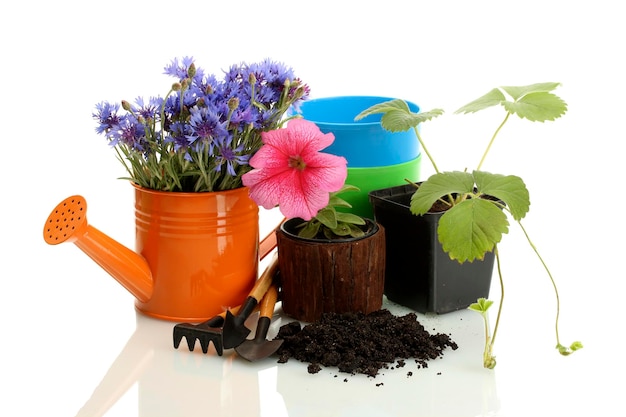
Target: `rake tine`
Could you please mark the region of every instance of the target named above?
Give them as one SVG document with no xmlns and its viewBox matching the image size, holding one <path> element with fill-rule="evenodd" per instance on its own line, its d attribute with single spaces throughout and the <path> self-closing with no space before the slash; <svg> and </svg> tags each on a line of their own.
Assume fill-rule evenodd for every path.
<svg viewBox="0 0 626 417">
<path fill-rule="evenodd" d="M 205 354 L 208 352 L 208 348 L 211 341 L 213 341 L 213 343 L 219 356 L 223 355 L 223 346 L 220 342 L 221 340 L 220 335 L 215 334 L 211 336 L 205 335 L 198 337 L 203 353 Z"/>
<path fill-rule="evenodd" d="M 188 345 L 189 351 L 193 351 L 195 346 L 196 338 L 200 343 L 203 353 L 207 353 L 210 342 L 212 341 L 216 349 L 217 353 L 221 356 L 223 352 L 223 346 L 221 338 L 221 327 L 224 321 L 223 313 L 197 325 L 189 323 L 181 323 L 174 326 L 173 335 L 173 342 L 176 349 L 178 348 L 183 337 L 185 337 Z"/>
<path fill-rule="evenodd" d="M 224 348 L 222 333 L 222 328 L 227 312 L 223 312 L 199 324 L 185 323 L 175 324 L 173 331 L 173 336 L 174 348 L 178 348 L 183 337 L 186 338 L 188 347 L 190 351 L 194 350 L 196 340 L 198 340 L 202 349 L 203 353 L 207 354 L 210 343 L 212 341 L 218 355 L 222 356 Z M 240 310 L 241 305 L 231 309 L 236 312 Z"/>
<path fill-rule="evenodd" d="M 195 346 L 196 338 L 194 337 L 190 337 L 193 335 L 188 334 L 186 335 L 185 335 L 189 351 L 193 351 Z"/>
</svg>

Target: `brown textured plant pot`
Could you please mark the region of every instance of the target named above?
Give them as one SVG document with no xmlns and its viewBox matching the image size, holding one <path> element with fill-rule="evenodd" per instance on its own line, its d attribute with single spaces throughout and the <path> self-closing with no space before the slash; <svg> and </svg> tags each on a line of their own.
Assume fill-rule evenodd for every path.
<svg viewBox="0 0 626 417">
<path fill-rule="evenodd" d="M 300 223 L 301 219 L 291 219 L 283 224 L 277 234 L 279 266 L 280 271 L 282 308 L 286 314 L 298 320 L 308 322 L 316 321 L 324 312 L 360 312 L 367 313 L 378 310 L 382 307 L 385 270 L 385 232 L 381 226 L 367 219 L 369 233 L 364 237 L 337 240 L 317 239 L 304 239 L 297 236 L 295 226 Z"/>
</svg>

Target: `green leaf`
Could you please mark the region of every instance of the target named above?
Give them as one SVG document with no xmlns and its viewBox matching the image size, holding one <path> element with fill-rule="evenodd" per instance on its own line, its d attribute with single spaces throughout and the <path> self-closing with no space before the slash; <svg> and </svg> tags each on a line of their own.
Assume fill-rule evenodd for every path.
<svg viewBox="0 0 626 417">
<path fill-rule="evenodd" d="M 529 93 L 542 92 L 548 92 L 552 91 L 561 85 L 560 83 L 556 82 L 546 82 L 542 83 L 537 83 L 525 86 L 504 86 L 500 88 L 503 90 L 513 98 L 513 100 L 518 100 L 525 95 Z"/>
<path fill-rule="evenodd" d="M 350 229 L 350 236 L 357 238 L 357 237 L 361 237 L 365 235 L 365 232 L 359 227 L 353 224 L 348 224 L 348 225 Z"/>
<path fill-rule="evenodd" d="M 350 225 L 346 223 L 339 222 L 336 227 L 328 230 L 325 230 L 326 235 L 328 238 L 332 238 L 333 234 L 337 236 L 346 236 L 350 235 L 351 231 Z"/>
<path fill-rule="evenodd" d="M 567 106 L 565 102 L 557 96 L 549 92 L 560 86 L 560 83 L 552 82 L 547 82 L 543 83 L 538 83 L 525 86 L 505 86 L 493 89 L 488 93 L 464 106 L 454 113 L 471 113 L 500 104 L 509 112 L 532 121 L 541 121 L 541 122 L 554 120 L 564 114 L 567 110 Z M 512 101 L 506 99 L 502 91 L 506 92 L 512 99 Z"/>
<path fill-rule="evenodd" d="M 356 116 L 354 120 L 358 121 L 368 116 L 375 114 L 383 114 L 395 110 L 399 110 L 404 111 L 410 113 L 410 109 L 408 105 L 404 100 L 399 99 L 395 99 L 385 102 L 376 104 L 364 110 Z"/>
<path fill-rule="evenodd" d="M 497 198 L 505 203 L 514 219 L 518 221 L 525 217 L 530 208 L 529 192 L 524 182 L 520 177 L 512 175 L 505 176 L 500 174 L 494 174 L 482 171 L 474 171 L 473 174 L 478 192 Z"/>
<path fill-rule="evenodd" d="M 472 198 L 464 200 L 445 212 L 440 219 L 438 229 L 438 236 L 444 250 L 451 259 L 455 259 L 462 263 L 467 261 L 471 262 L 476 259 L 482 260 L 487 252 L 492 251 L 494 247 L 501 239 L 503 234 L 508 233 L 508 222 L 506 214 L 491 202 L 478 198 Z"/>
<path fill-rule="evenodd" d="M 327 207 L 342 207 L 351 208 L 352 206 L 345 200 L 338 196 L 331 193 Z"/>
<path fill-rule="evenodd" d="M 443 110 L 439 109 L 435 109 L 428 112 L 413 113 L 409 111 L 408 113 L 398 110 L 393 110 L 384 114 L 381 119 L 381 124 L 384 129 L 393 132 L 402 132 L 418 126 L 421 123 L 429 120 L 443 114 Z"/>
<path fill-rule="evenodd" d="M 560 343 L 556 346 L 560 354 L 564 356 L 567 356 L 576 351 L 583 348 L 583 346 L 581 342 L 580 341 L 576 341 L 571 344 L 569 348 L 562 345 Z"/>
<path fill-rule="evenodd" d="M 332 207 L 337 207 L 352 208 L 352 205 L 342 198 L 339 195 L 345 192 L 356 191 L 361 191 L 358 187 L 348 184 L 344 184 L 341 189 L 335 192 L 330 193 L 329 202 L 327 206 Z"/>
<path fill-rule="evenodd" d="M 361 112 L 355 118 L 355 122 L 373 114 L 384 114 L 381 118 L 381 124 L 384 129 L 393 132 L 402 132 L 418 126 L 421 123 L 444 114 L 442 109 L 434 109 L 428 112 L 421 112 L 415 113 L 410 111 L 408 104 L 403 100 L 399 99 L 395 99 L 387 102 L 377 104 Z"/>
<path fill-rule="evenodd" d="M 317 234 L 321 225 L 322 224 L 316 221 L 309 221 L 304 223 L 302 228 L 298 231 L 298 236 L 305 238 L 314 238 Z"/>
<path fill-rule="evenodd" d="M 338 222 L 340 222 L 358 225 L 363 225 L 367 222 L 361 217 L 352 213 L 344 212 L 337 212 L 336 214 L 336 218 Z"/>
<path fill-rule="evenodd" d="M 331 229 L 337 228 L 337 214 L 336 210 L 332 207 L 326 207 L 318 212 L 315 218 L 317 220 L 325 226 Z"/>
<path fill-rule="evenodd" d="M 476 303 L 473 303 L 467 308 L 474 311 L 476 311 L 482 314 L 486 313 L 493 303 L 493 301 L 485 299 L 486 298 L 479 298 Z"/>
<path fill-rule="evenodd" d="M 473 113 L 499 104 L 505 100 L 505 96 L 498 88 L 494 88 L 489 92 L 481 97 L 463 106 L 456 111 L 455 110 L 455 114 L 460 113 Z"/>
<path fill-rule="evenodd" d="M 508 112 L 515 114 L 521 118 L 525 118 L 531 121 L 540 121 L 538 122 L 552 121 L 562 116 L 567 111 L 567 104 L 560 98 L 554 94 L 546 92 L 535 92 L 526 94 L 517 101 L 513 102 L 506 101 L 502 104 Z"/>
<path fill-rule="evenodd" d="M 458 171 L 437 173 L 430 177 L 420 185 L 416 192 L 411 197 L 410 209 L 413 214 L 422 215 L 428 212 L 437 200 L 449 194 L 458 193 L 464 194 L 473 192 L 474 186 L 474 178 L 470 173 Z"/>
<path fill-rule="evenodd" d="M 356 191 L 357 193 L 361 189 L 353 185 L 348 184 L 344 184 L 341 189 L 333 193 L 331 193 L 331 195 L 335 195 L 340 193 L 352 191 Z"/>
</svg>

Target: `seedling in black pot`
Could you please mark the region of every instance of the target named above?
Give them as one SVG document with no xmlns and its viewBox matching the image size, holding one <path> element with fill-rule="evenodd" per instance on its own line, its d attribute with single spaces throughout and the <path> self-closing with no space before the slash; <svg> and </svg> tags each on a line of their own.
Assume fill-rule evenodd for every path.
<svg viewBox="0 0 626 417">
<path fill-rule="evenodd" d="M 472 171 L 458 171 L 440 172 L 422 138 L 418 129 L 419 124 L 444 114 L 441 109 L 415 113 L 410 110 L 406 102 L 397 99 L 375 105 L 361 112 L 355 119 L 358 120 L 372 114 L 382 114 L 381 125 L 392 133 L 414 129 L 422 149 L 433 165 L 436 173 L 420 184 L 411 198 L 410 210 L 414 214 L 420 216 L 428 212 L 436 201 L 442 202 L 448 206 L 439 223 L 437 230 L 438 239 L 451 259 L 462 263 L 484 258 L 485 254 L 494 251 L 502 291 L 504 288 L 497 245 L 504 234 L 508 233 L 510 216 L 520 226 L 528 242 L 546 271 L 555 291 L 557 308 L 555 323 L 557 349 L 563 355 L 567 355 L 583 347 L 577 340 L 568 347 L 561 344 L 558 328 L 559 314 L 559 296 L 554 278 L 523 225 L 522 220 L 529 211 L 530 204 L 529 193 L 523 180 L 519 176 L 495 174 L 482 170 L 482 165 L 497 136 L 512 114 L 521 118 L 541 122 L 552 121 L 562 116 L 567 111 L 567 104 L 552 92 L 560 83 L 549 82 L 517 87 L 511 86 L 496 88 L 479 98 L 460 108 L 456 113 L 472 113 L 495 106 L 502 106 L 507 114 L 492 136 L 476 169 Z M 491 335 L 486 313 L 492 302 L 481 298 L 469 308 L 482 314 L 485 320 L 486 340 L 483 361 L 484 367 L 493 368 L 496 364 L 493 345 L 500 320 L 502 297 L 493 331 Z"/>
</svg>

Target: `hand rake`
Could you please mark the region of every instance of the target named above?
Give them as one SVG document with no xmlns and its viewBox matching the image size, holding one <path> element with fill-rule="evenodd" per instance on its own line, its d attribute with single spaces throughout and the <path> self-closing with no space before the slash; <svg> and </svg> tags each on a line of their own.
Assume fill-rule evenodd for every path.
<svg viewBox="0 0 626 417">
<path fill-rule="evenodd" d="M 199 324 L 185 323 L 175 324 L 173 331 L 173 340 L 174 348 L 178 348 L 184 336 L 186 338 L 188 347 L 190 351 L 194 350 L 196 339 L 200 342 L 203 353 L 207 354 L 210 343 L 213 342 L 217 354 L 221 356 L 225 347 L 223 341 L 223 331 L 222 327 L 224 324 L 227 310 Z M 276 246 L 276 228 L 262 240 L 259 245 L 260 259 L 262 259 L 270 253 Z M 263 275 L 255 284 L 254 288 L 258 288 Z M 236 314 L 240 309 L 241 305 L 232 309 Z M 259 294 L 261 298 L 265 293 L 269 285 L 263 289 L 263 294 Z M 250 310 L 249 315 L 256 309 L 256 305 Z"/>
<path fill-rule="evenodd" d="M 207 353 L 210 342 L 213 342 L 216 351 L 219 356 L 223 355 L 222 328 L 226 312 L 223 312 L 199 324 L 184 323 L 176 324 L 173 330 L 173 338 L 174 348 L 178 348 L 183 337 L 185 337 L 188 345 L 189 351 L 193 351 L 195 346 L 196 338 L 200 343 L 203 353 Z M 236 307 L 237 311 L 240 308 Z"/>
</svg>

